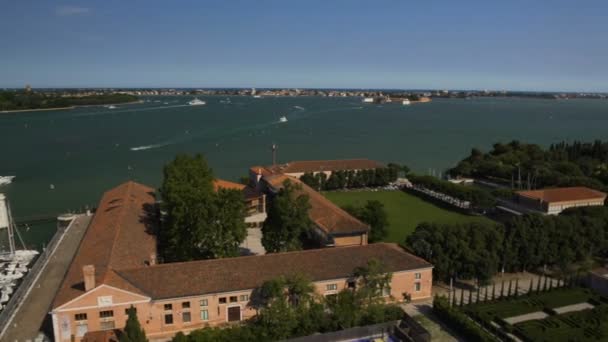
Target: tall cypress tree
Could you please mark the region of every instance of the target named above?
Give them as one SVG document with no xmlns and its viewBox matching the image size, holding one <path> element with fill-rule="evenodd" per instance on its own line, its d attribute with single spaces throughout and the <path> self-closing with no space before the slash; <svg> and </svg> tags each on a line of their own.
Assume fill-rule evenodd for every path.
<svg viewBox="0 0 608 342">
<path fill-rule="evenodd" d="M 142 329 L 137 316 L 136 309 L 132 306 L 127 310 L 128 318 L 125 327 L 119 338 L 119 342 L 148 342 L 148 340 L 143 329 Z"/>
</svg>

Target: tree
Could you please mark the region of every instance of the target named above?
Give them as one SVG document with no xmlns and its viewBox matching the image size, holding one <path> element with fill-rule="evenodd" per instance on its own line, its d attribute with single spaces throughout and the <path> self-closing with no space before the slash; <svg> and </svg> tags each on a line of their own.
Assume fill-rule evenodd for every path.
<svg viewBox="0 0 608 342">
<path fill-rule="evenodd" d="M 301 185 L 295 184 L 286 179 L 282 187 L 279 192 L 271 201 L 268 212 L 268 216 L 263 225 L 262 230 L 262 243 L 267 252 L 282 252 L 302 249 L 302 245 L 301 238 L 308 233 L 311 227 L 311 223 L 308 212 L 310 208 L 308 195 L 301 193 Z"/>
<path fill-rule="evenodd" d="M 360 293 L 366 303 L 375 303 L 383 301 L 382 297 L 385 290 L 390 290 L 390 286 L 392 277 L 392 273 L 388 272 L 385 265 L 377 259 L 373 258 L 368 261 L 367 266 L 358 267 L 353 271 L 353 275 L 358 281 L 358 293 Z"/>
<path fill-rule="evenodd" d="M 388 216 L 383 204 L 379 201 L 375 200 L 368 200 L 364 207 L 346 206 L 343 209 L 360 220 L 370 225 L 371 229 L 369 237 L 369 242 L 375 242 L 382 241 L 388 234 L 387 227 L 388 229 Z"/>
<path fill-rule="evenodd" d="M 246 228 L 244 223 L 245 209 L 243 198 L 239 191 L 222 189 L 215 193 L 213 186 L 214 175 L 201 155 L 192 156 L 180 154 L 173 161 L 165 166 L 163 183 L 160 190 L 162 198 L 162 209 L 166 214 L 166 218 L 159 232 L 159 237 L 162 254 L 167 261 L 183 261 L 210 258 L 218 258 L 238 255 L 238 246 L 246 236 Z"/>
<path fill-rule="evenodd" d="M 119 339 L 120 342 L 148 342 L 144 331 L 141 326 L 137 317 L 136 309 L 132 305 L 127 311 L 128 316 L 124 331 L 120 334 Z"/>
</svg>

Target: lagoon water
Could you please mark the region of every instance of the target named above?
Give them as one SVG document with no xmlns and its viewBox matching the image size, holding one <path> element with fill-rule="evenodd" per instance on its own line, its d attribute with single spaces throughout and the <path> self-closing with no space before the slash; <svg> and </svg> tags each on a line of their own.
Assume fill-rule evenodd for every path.
<svg viewBox="0 0 608 342">
<path fill-rule="evenodd" d="M 271 97 L 258 99 L 247 97 L 199 97 L 207 102 L 206 106 L 186 106 L 191 97 L 169 97 L 148 97 L 149 102 L 119 106 L 115 109 L 91 107 L 59 111 L 0 114 L 0 175 L 16 175 L 13 185 L 0 186 L 0 191 L 7 194 L 16 218 L 56 214 L 96 204 L 104 190 L 130 179 L 156 186 L 160 184 L 163 165 L 179 153 L 203 153 L 218 177 L 233 180 L 246 174 L 249 166 L 271 163 L 271 144 L 278 144 L 278 161 L 317 159 L 365 158 L 402 163 L 419 172 L 440 171 L 452 166 L 474 147 L 489 148 L 495 141 L 509 141 L 513 139 L 545 145 L 563 140 L 581 140 L 608 139 L 608 100 L 562 100 L 482 98 L 469 100 L 455 99 L 437 99 L 430 103 L 405 106 L 398 104 L 362 104 L 359 98 Z M 24 232 L 27 242 L 38 246 L 53 234 L 55 225 L 43 223 Z M 279 117 L 287 116 L 288 122 L 279 124 Z"/>
</svg>

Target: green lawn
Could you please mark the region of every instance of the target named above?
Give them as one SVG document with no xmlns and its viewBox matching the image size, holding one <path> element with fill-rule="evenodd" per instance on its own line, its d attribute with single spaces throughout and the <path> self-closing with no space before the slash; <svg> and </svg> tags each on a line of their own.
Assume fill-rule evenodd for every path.
<svg viewBox="0 0 608 342">
<path fill-rule="evenodd" d="M 422 222 L 455 223 L 491 221 L 484 217 L 466 215 L 439 207 L 429 202 L 423 200 L 413 195 L 400 191 L 379 191 L 375 192 L 367 191 L 350 191 L 348 192 L 324 192 L 323 194 L 333 202 L 340 206 L 351 205 L 363 206 L 369 200 L 377 200 L 383 203 L 387 212 L 389 221 L 389 232 L 386 241 L 400 243 L 404 242 L 406 236 L 413 232 L 416 226 Z"/>
</svg>

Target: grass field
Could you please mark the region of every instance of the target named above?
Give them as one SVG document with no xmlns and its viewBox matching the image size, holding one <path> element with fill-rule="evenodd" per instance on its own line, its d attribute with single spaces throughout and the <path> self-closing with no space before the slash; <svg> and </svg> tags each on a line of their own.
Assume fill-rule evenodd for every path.
<svg viewBox="0 0 608 342">
<path fill-rule="evenodd" d="M 323 194 L 333 202 L 340 206 L 350 205 L 363 206 L 369 200 L 377 200 L 383 203 L 387 212 L 389 221 L 389 232 L 386 241 L 400 243 L 404 242 L 406 236 L 413 232 L 416 226 L 422 222 L 453 223 L 477 222 L 484 221 L 489 222 L 490 220 L 484 217 L 466 215 L 439 207 L 431 203 L 414 196 L 401 191 L 379 191 L 375 192 L 367 191 L 351 191 L 347 192 L 324 192 Z"/>
</svg>

